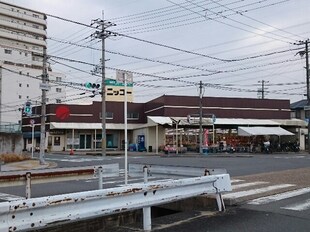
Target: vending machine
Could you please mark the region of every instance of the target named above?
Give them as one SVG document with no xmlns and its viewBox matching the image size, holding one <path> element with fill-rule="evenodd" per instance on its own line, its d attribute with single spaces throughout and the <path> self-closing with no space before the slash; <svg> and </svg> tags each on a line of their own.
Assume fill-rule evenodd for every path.
<svg viewBox="0 0 310 232">
<path fill-rule="evenodd" d="M 138 135 L 137 141 L 138 139 L 137 143 L 138 147 L 138 151 L 146 151 L 145 144 L 145 135 Z"/>
</svg>

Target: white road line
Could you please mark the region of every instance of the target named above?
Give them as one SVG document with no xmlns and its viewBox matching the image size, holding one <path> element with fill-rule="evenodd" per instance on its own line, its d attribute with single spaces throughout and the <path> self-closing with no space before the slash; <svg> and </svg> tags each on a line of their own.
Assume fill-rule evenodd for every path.
<svg viewBox="0 0 310 232">
<path fill-rule="evenodd" d="M 0 193 L 0 199 L 3 200 L 7 201 L 18 200 L 24 199 L 26 198 L 15 195 L 8 194 L 4 193 Z"/>
<path fill-rule="evenodd" d="M 231 182 L 232 183 L 244 182 L 244 180 L 238 179 L 232 179 Z"/>
<path fill-rule="evenodd" d="M 254 205 L 267 204 L 271 202 L 277 201 L 293 197 L 298 196 L 303 194 L 308 193 L 310 192 L 310 188 L 308 187 L 309 188 L 304 188 L 291 191 L 278 194 L 255 199 L 248 202 L 248 204 Z"/>
<path fill-rule="evenodd" d="M 262 188 L 255 189 L 243 191 L 230 193 L 226 194 L 223 195 L 224 198 L 238 198 L 253 195 L 267 192 L 278 189 L 295 186 L 296 185 L 288 184 L 283 184 L 279 185 L 275 185 Z"/>
<path fill-rule="evenodd" d="M 258 182 L 253 182 L 240 184 L 236 185 L 232 185 L 232 189 L 234 190 L 242 188 L 247 187 L 258 185 L 266 184 L 270 182 L 256 181 Z"/>
<path fill-rule="evenodd" d="M 290 205 L 285 207 L 280 207 L 283 209 L 285 209 L 297 211 L 301 211 L 305 210 L 310 209 L 310 199 L 306 200 L 305 202 L 297 204 Z"/>
</svg>

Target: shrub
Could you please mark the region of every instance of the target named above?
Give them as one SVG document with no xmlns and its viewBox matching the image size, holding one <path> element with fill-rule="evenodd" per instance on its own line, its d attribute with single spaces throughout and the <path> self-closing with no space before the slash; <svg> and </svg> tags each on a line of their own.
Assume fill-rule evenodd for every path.
<svg viewBox="0 0 310 232">
<path fill-rule="evenodd" d="M 25 155 L 11 154 L 0 154 L 0 160 L 4 162 L 4 163 L 8 163 L 21 161 L 28 160 L 31 158 Z"/>
</svg>

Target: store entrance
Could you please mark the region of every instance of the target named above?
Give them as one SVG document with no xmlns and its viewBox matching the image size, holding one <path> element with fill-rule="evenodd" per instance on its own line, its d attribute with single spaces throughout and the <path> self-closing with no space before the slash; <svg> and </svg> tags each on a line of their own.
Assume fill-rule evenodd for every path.
<svg viewBox="0 0 310 232">
<path fill-rule="evenodd" d="M 92 138 L 91 134 L 80 134 L 80 139 L 79 148 L 82 149 L 91 149 L 91 136 Z"/>
</svg>

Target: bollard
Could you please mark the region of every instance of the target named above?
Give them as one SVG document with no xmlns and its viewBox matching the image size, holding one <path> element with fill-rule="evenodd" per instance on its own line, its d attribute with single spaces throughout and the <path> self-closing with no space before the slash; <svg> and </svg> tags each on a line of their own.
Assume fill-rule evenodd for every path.
<svg viewBox="0 0 310 232">
<path fill-rule="evenodd" d="M 151 231 L 151 207 L 144 207 L 143 210 L 143 225 L 144 231 Z M 148 168 L 149 167 L 145 166 L 143 168 L 144 179 L 144 183 L 147 183 L 148 181 Z"/>
<path fill-rule="evenodd" d="M 27 172 L 25 178 L 26 176 L 26 199 L 30 199 L 31 197 L 31 172 Z"/>
</svg>

